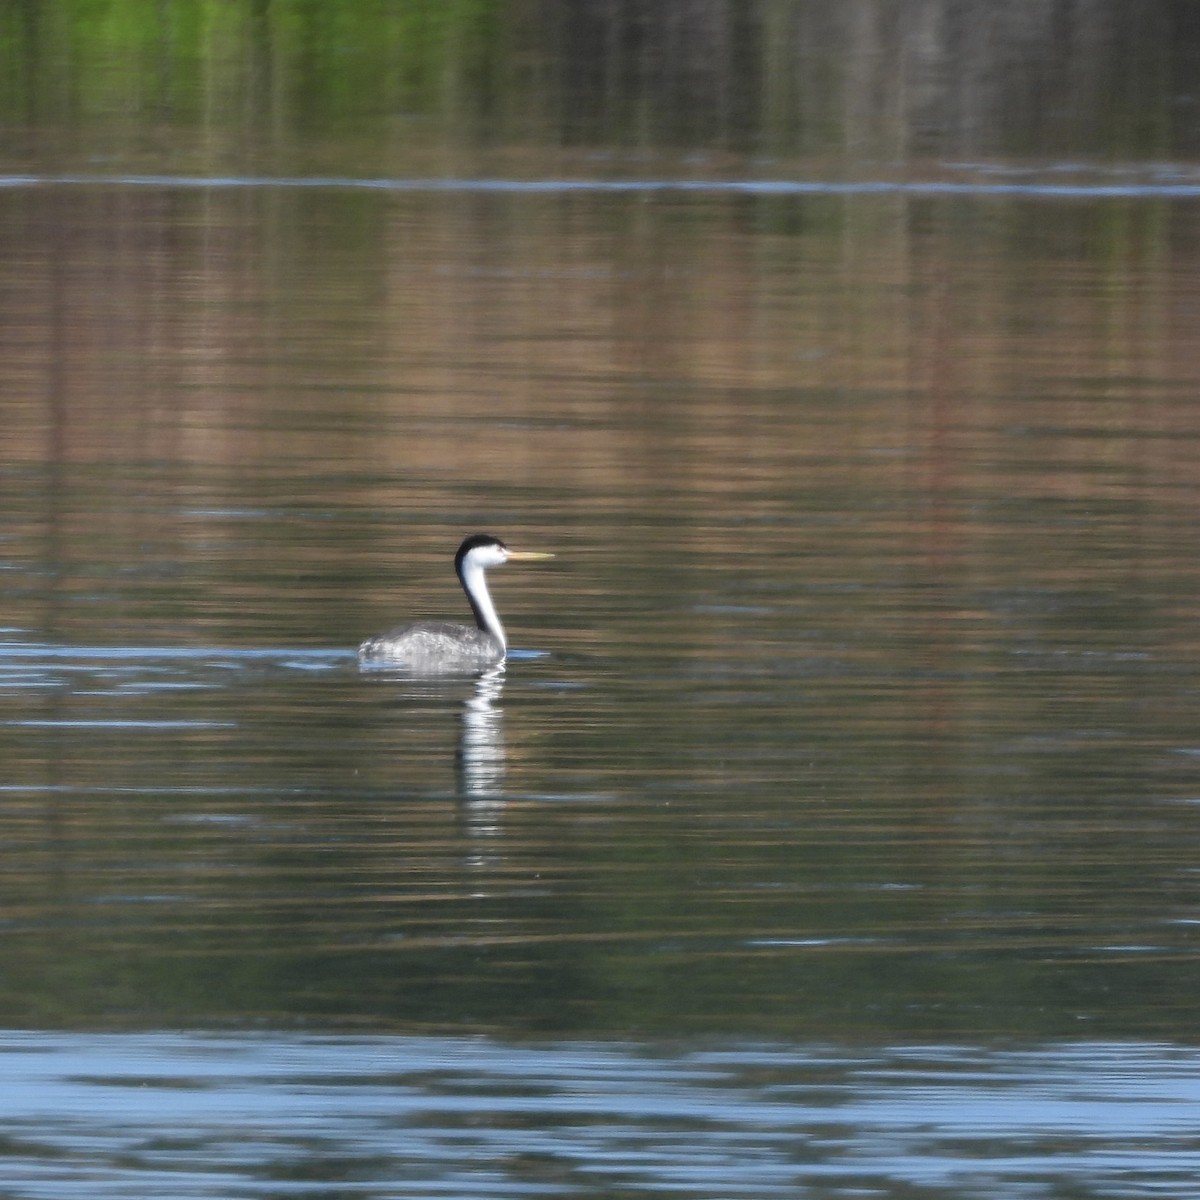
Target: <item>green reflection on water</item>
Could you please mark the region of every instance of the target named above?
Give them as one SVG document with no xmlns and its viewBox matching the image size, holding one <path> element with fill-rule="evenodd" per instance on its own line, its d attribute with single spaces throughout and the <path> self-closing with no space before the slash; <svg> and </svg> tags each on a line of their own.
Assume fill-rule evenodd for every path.
<svg viewBox="0 0 1200 1200">
<path fill-rule="evenodd" d="M 521 151 L 507 163 L 516 174 L 528 173 L 522 154 L 588 147 L 617 158 L 589 157 L 592 172 L 645 170 L 628 152 L 677 149 L 705 154 L 709 170 L 725 171 L 727 153 L 894 163 L 947 155 L 979 162 L 996 155 L 1182 159 L 1195 152 L 1196 124 L 1187 119 L 1196 33 L 1192 22 L 1171 20 L 1161 5 L 1115 6 L 1094 0 L 1061 12 L 1047 5 L 1008 6 L 999 17 L 989 0 L 928 5 L 826 5 L 771 1 L 672 0 L 650 5 L 499 3 L 494 0 L 230 4 L 191 0 L 115 0 L 106 4 L 4 5 L 0 11 L 0 113 L 35 140 L 17 153 L 44 164 L 81 158 L 128 165 L 172 157 L 180 170 L 220 173 L 410 173 L 419 160 L 425 171 L 472 174 L 482 146 Z"/>
</svg>

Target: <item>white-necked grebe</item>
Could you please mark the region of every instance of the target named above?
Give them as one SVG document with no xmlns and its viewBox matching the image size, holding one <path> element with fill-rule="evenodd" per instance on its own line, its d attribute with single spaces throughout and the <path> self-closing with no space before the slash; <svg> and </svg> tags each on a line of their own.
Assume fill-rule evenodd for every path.
<svg viewBox="0 0 1200 1200">
<path fill-rule="evenodd" d="M 503 660 L 507 652 L 506 636 L 488 589 L 485 573 L 487 569 L 512 561 L 544 560 L 555 556 L 546 553 L 510 551 L 498 538 L 485 534 L 473 534 L 463 541 L 455 555 L 455 570 L 473 611 L 477 627 L 447 622 L 421 622 L 402 626 L 363 641 L 357 653 L 362 666 L 398 669 L 419 673 L 464 672 L 487 668 Z"/>
</svg>

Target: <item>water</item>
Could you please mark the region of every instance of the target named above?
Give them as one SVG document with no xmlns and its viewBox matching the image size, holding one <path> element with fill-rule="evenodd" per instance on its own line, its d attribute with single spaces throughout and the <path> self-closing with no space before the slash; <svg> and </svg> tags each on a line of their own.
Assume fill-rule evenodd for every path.
<svg viewBox="0 0 1200 1200">
<path fill-rule="evenodd" d="M 1134 1196 L 1177 1193 L 1195 1176 L 1194 1085 L 1197 775 L 1190 300 L 1195 216 L 1181 198 L 1021 196 L 625 194 L 210 187 L 115 181 L 9 188 L 4 213 L 10 272 L 40 304 L 7 307 L 7 464 L 0 479 L 7 620 L 0 661 L 2 1021 L 7 1051 L 7 1195 L 723 1195 Z M 461 534 L 477 528 L 558 557 L 497 572 L 493 586 L 515 650 L 505 669 L 479 679 L 414 680 L 357 671 L 358 640 L 409 616 L 465 617 L 449 561 Z M 60 258 L 64 228 L 87 248 Z"/>
<path fill-rule="evenodd" d="M 1016 1196 L 1060 1194 L 1057 1182 L 1070 1177 L 1079 1196 L 1183 1195 L 1191 1186 L 1197 1161 L 1195 1055 L 1158 1046 L 1098 1043 L 985 1052 L 933 1045 L 882 1049 L 866 1057 L 822 1046 L 756 1044 L 656 1053 L 622 1043 L 510 1045 L 488 1039 L 149 1035 L 89 1038 L 40 1034 L 9 1036 L 0 1049 L 4 1072 L 23 1079 L 21 1090 L 4 1089 L 5 1177 L 12 1194 L 53 1198 L 70 1192 L 83 1174 L 91 1196 L 470 1196 L 660 1194 L 706 1197 L 823 1195 Z"/>
<path fill-rule="evenodd" d="M 0 99 L 16 138 L 0 168 L 0 583 L 6 604 L 0 638 L 0 1193 L 18 1200 L 113 1196 L 1145 1197 L 1187 1194 L 1197 1174 L 1196 931 L 1200 926 L 1195 363 L 1198 221 L 1187 114 L 1188 43 L 1075 4 L 1076 37 L 1045 37 L 1031 6 L 1016 6 L 966 58 L 925 29 L 894 62 L 867 5 L 823 31 L 816 8 L 706 7 L 671 33 L 694 67 L 660 79 L 647 71 L 661 10 L 613 33 L 625 6 L 585 7 L 538 31 L 503 13 L 483 37 L 458 7 L 421 42 L 396 12 L 266 14 L 239 31 L 213 9 L 199 44 L 174 3 L 121 24 L 10 22 L 0 53 L 29 58 Z M 556 559 L 494 572 L 493 588 L 514 648 L 506 667 L 477 678 L 412 679 L 357 669 L 356 643 L 407 618 L 466 619 L 450 563 L 461 536 L 479 529 Z M 605 46 L 604 70 L 559 71 L 573 42 Z M 940 51 L 980 81 L 931 95 Z M 1049 105 L 1012 64 L 1072 83 Z M 997 134 L 1022 122 L 1038 158 L 1013 159 Z M 1148 142 L 1117 121 L 1129 86 Z M 114 45 L 147 29 L 128 65 Z"/>
</svg>

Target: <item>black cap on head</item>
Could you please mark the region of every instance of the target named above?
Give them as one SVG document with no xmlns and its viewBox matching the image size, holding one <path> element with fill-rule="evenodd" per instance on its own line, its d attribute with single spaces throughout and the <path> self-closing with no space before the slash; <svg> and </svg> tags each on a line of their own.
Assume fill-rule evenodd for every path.
<svg viewBox="0 0 1200 1200">
<path fill-rule="evenodd" d="M 507 549 L 501 540 L 491 535 L 483 533 L 476 533 L 465 538 L 458 550 L 455 557 L 455 564 L 456 570 L 461 570 L 461 566 L 465 556 L 473 550 L 486 546 L 496 546 L 502 549 Z"/>
</svg>

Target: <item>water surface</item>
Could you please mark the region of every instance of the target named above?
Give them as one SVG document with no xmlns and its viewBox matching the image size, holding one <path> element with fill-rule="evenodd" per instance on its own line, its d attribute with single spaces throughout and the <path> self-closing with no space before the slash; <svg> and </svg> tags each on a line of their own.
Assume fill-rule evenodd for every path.
<svg viewBox="0 0 1200 1200">
<path fill-rule="evenodd" d="M 126 1035 L 85 1039 L 44 1034 L 7 1037 L 0 1049 L 0 1069 L 24 1082 L 0 1101 L 7 1134 L 3 1157 L 7 1186 L 23 1197 L 71 1195 L 82 1172 L 93 1196 L 470 1196 L 660 1194 L 704 1197 L 826 1195 L 1001 1197 L 1072 1194 L 1109 1198 L 1186 1193 L 1200 1156 L 1193 1118 L 1197 1095 L 1196 1056 L 1151 1044 L 1083 1043 L 986 1052 L 939 1045 L 881 1048 L 869 1054 L 826 1046 L 756 1044 L 654 1053 L 622 1043 L 508 1045 L 480 1039 Z"/>
<path fill-rule="evenodd" d="M 263 136 L 247 169 L 222 145 L 14 154 L 0 196 L 0 373 L 5 453 L 0 468 L 1 1013 L 8 1192 L 15 1197 L 222 1195 L 1138 1196 L 1182 1193 L 1194 1176 L 1198 775 L 1195 171 L 1170 159 L 1014 161 L 984 152 L 847 167 L 795 156 L 684 159 L 651 144 L 607 158 L 531 144 L 380 157 L 301 138 L 288 148 Z M 493 586 L 515 650 L 504 670 L 481 678 L 421 680 L 357 671 L 357 641 L 409 617 L 465 618 L 450 559 L 462 535 L 479 529 L 556 560 L 497 572 Z"/>
</svg>

